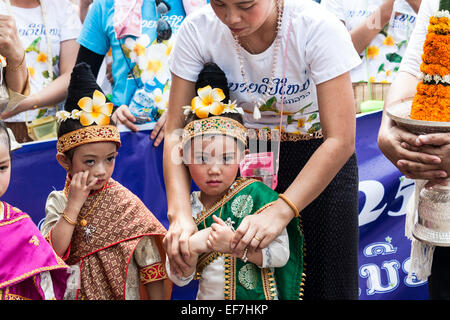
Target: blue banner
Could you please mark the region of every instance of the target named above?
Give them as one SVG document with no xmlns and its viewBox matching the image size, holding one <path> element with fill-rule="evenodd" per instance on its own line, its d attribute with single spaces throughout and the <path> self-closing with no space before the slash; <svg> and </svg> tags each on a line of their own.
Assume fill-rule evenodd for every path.
<svg viewBox="0 0 450 320">
<path fill-rule="evenodd" d="M 360 183 L 359 210 L 360 237 L 359 248 L 359 296 L 360 300 L 428 299 L 427 283 L 407 278 L 409 264 L 410 242 L 404 235 L 404 228 L 406 204 L 413 192 L 414 182 L 404 177 L 380 152 L 377 145 L 377 136 L 381 118 L 381 111 L 358 117 L 357 122 L 356 152 L 358 158 Z M 52 190 L 63 190 L 66 173 L 56 160 L 56 140 L 27 144 L 12 153 L 12 170 L 10 186 L 2 199 L 28 213 L 39 227 L 45 216 L 45 203 L 48 195 Z M 121 132 L 122 146 L 119 151 L 113 178 L 128 188 L 138 196 L 164 225 L 168 229 L 167 209 L 162 160 L 163 155 L 162 146 L 154 147 L 147 131 L 136 132 Z M 181 288 L 175 286 L 172 299 L 195 299 L 197 283 L 193 282 L 189 286 Z"/>
</svg>

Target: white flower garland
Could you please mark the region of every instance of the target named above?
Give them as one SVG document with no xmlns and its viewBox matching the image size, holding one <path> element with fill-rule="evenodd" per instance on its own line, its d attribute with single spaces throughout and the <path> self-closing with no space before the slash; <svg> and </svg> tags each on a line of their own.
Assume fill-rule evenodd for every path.
<svg viewBox="0 0 450 320">
<path fill-rule="evenodd" d="M 442 18 L 444 17 L 450 19 L 450 12 L 447 10 L 442 10 L 435 13 L 437 14 L 433 15 L 438 18 Z"/>
<path fill-rule="evenodd" d="M 426 74 L 422 72 L 421 71 L 420 78 L 422 79 L 427 83 L 433 82 L 437 84 L 441 83 L 446 84 L 450 84 L 450 75 L 445 75 L 444 77 L 440 77 L 442 76 L 436 74 L 434 75 Z"/>
</svg>

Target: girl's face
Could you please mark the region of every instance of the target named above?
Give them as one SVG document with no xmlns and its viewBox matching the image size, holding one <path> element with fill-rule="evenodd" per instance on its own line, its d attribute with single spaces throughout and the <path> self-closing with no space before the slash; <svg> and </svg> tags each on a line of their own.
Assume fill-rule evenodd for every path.
<svg viewBox="0 0 450 320">
<path fill-rule="evenodd" d="M 274 5 L 276 0 L 210 0 L 210 4 L 216 15 L 231 31 L 234 34 L 240 37 L 247 36 L 252 34 L 259 29 L 266 23 L 271 23 L 270 19 L 276 12 Z"/>
<path fill-rule="evenodd" d="M 9 185 L 11 172 L 11 161 L 9 149 L 9 146 L 3 143 L 0 143 L 0 196 L 2 196 L 7 190 Z"/>
<path fill-rule="evenodd" d="M 72 176 L 77 173 L 83 171 L 89 171 L 87 182 L 88 185 L 93 179 L 98 178 L 97 182 L 91 190 L 100 190 L 110 178 L 114 170 L 115 163 L 115 159 L 117 155 L 117 145 L 112 142 L 96 142 L 82 145 L 75 149 L 73 155 L 69 172 Z"/>
<path fill-rule="evenodd" d="M 186 151 L 189 153 L 184 155 L 184 161 L 190 172 L 192 178 L 201 191 L 204 198 L 208 196 L 211 200 L 215 200 L 224 194 L 235 180 L 239 168 L 239 164 L 243 154 L 243 150 L 239 150 L 238 144 L 234 138 L 227 136 L 214 135 L 216 136 L 201 136 L 191 140 L 192 144 Z"/>
</svg>

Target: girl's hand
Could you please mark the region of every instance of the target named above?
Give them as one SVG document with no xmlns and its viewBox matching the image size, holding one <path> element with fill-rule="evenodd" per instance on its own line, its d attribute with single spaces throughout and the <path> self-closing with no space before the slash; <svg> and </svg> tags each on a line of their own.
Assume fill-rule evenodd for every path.
<svg viewBox="0 0 450 320">
<path fill-rule="evenodd" d="M 208 248 L 215 251 L 226 253 L 231 253 L 231 241 L 234 235 L 233 230 L 220 218 L 214 215 L 213 216 L 213 220 L 216 222 L 211 225 L 211 231 L 207 240 Z"/>
<path fill-rule="evenodd" d="M 95 178 L 88 184 L 87 180 L 89 175 L 89 171 L 82 171 L 75 174 L 72 179 L 70 184 L 68 198 L 68 202 L 67 207 L 75 208 L 79 211 L 83 205 L 87 198 L 92 188 L 96 183 L 98 179 Z"/>
</svg>

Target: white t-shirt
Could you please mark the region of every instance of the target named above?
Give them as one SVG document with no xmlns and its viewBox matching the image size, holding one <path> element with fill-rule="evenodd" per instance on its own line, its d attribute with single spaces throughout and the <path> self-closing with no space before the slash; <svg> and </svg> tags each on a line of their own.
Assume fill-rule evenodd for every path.
<svg viewBox="0 0 450 320">
<path fill-rule="evenodd" d="M 370 81 L 373 82 L 386 82 L 391 83 L 394 79 L 406 50 L 408 44 L 408 40 L 416 24 L 416 14 L 406 1 L 402 1 L 396 0 L 394 7 L 395 12 L 402 13 L 397 15 L 390 21 L 389 26 L 382 30 L 371 42 L 367 49 L 367 56 L 365 50 L 360 53 L 363 63 L 351 71 L 352 82 Z M 338 17 L 338 19 L 344 22 L 346 27 L 350 31 L 356 28 L 382 4 L 385 0 L 322 0 L 321 4 Z"/>
<path fill-rule="evenodd" d="M 420 66 L 422 62 L 423 47 L 427 33 L 429 22 L 430 17 L 434 15 L 439 9 L 440 0 L 423 0 L 419 11 L 416 26 L 414 32 L 411 37 L 408 47 L 401 65 L 399 70 L 407 72 L 419 78 L 420 78 Z"/>
<path fill-rule="evenodd" d="M 30 94 L 40 91 L 49 79 L 49 75 L 47 59 L 52 59 L 53 73 L 53 78 L 59 77 L 59 65 L 60 43 L 66 40 L 76 39 L 81 31 L 81 22 L 73 4 L 67 0 L 42 0 L 46 9 L 46 22 L 50 30 L 51 48 L 51 58 L 48 57 L 48 52 L 47 39 L 41 6 L 33 8 L 23 8 L 12 6 L 12 14 L 15 18 L 17 29 L 22 45 L 26 52 L 26 64 L 28 68 L 30 76 Z M 26 117 L 24 112 L 8 119 L 9 122 L 25 121 L 27 117 L 29 121 L 35 119 L 40 111 L 40 115 L 51 114 L 56 113 L 54 109 L 44 114 L 45 109 L 28 111 Z M 4 1 L 0 1 L 0 13 L 4 14 L 8 14 L 7 7 Z"/>
<path fill-rule="evenodd" d="M 268 103 L 261 109 L 262 119 L 256 120 L 252 116 L 253 109 L 252 96 L 247 91 L 241 74 L 240 61 L 235 45 L 235 41 L 229 28 L 218 19 L 209 4 L 205 6 L 187 17 L 180 28 L 177 39 L 169 59 L 171 71 L 178 76 L 189 81 L 195 82 L 204 64 L 208 62 L 214 62 L 225 72 L 229 84 L 231 100 L 235 100 L 246 112 L 244 116 L 245 125 L 249 128 L 274 128 L 279 126 L 280 117 L 277 111 L 281 109 L 282 83 L 284 83 L 284 113 L 283 126 L 287 133 L 312 133 L 321 129 L 316 92 L 316 85 L 334 78 L 354 68 L 360 63 L 360 59 L 354 48 L 349 35 L 343 24 L 333 15 L 311 0 L 285 0 L 281 30 L 282 38 L 277 55 L 277 64 L 273 86 L 269 92 Z M 246 78 L 249 83 L 248 87 L 254 96 L 254 101 L 258 101 L 268 89 L 271 76 L 275 42 L 261 54 L 251 54 L 241 47 L 241 51 Z M 286 60 L 285 76 L 283 81 L 283 60 Z M 284 58 L 286 46 L 288 47 L 286 58 Z M 275 98 L 277 103 L 271 103 Z"/>
</svg>

